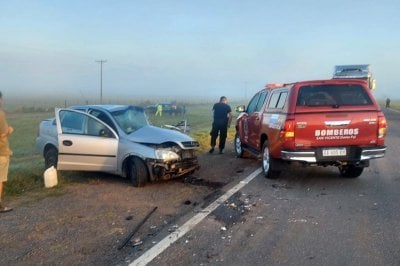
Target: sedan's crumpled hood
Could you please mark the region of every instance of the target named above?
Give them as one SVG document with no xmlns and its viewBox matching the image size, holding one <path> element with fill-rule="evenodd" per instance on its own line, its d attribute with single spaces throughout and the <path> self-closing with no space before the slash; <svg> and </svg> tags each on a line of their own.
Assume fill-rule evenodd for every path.
<svg viewBox="0 0 400 266">
<path fill-rule="evenodd" d="M 174 130 L 166 129 L 161 128 L 152 126 L 146 126 L 130 134 L 128 137 L 129 140 L 139 143 L 160 144 L 167 142 L 174 142 L 178 144 L 182 142 L 193 141 L 191 137 L 180 132 Z"/>
</svg>

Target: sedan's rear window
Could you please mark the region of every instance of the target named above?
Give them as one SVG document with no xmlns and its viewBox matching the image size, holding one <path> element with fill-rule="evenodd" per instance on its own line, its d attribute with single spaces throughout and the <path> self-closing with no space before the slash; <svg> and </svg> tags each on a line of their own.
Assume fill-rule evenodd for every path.
<svg viewBox="0 0 400 266">
<path fill-rule="evenodd" d="M 297 106 L 354 106 L 373 105 L 372 101 L 369 96 L 361 85 L 344 84 L 342 85 L 313 85 L 300 87 L 297 100 Z"/>
</svg>

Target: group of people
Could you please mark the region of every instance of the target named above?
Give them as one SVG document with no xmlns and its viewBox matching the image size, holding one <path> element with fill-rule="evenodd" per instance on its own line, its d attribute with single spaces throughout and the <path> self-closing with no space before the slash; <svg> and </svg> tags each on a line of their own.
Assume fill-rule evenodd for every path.
<svg viewBox="0 0 400 266">
<path fill-rule="evenodd" d="M 223 154 L 225 148 L 225 144 L 227 136 L 227 131 L 230 126 L 232 118 L 232 112 L 231 108 L 227 103 L 227 97 L 221 96 L 219 102 L 214 104 L 212 109 L 213 113 L 213 119 L 212 128 L 210 133 L 211 139 L 211 148 L 209 152 L 211 155 L 214 151 L 216 146 L 218 135 L 219 137 L 219 154 Z M 1 91 L 0 94 L 0 213 L 12 211 L 12 208 L 2 205 L 3 184 L 7 181 L 10 156 L 13 154 L 9 146 L 8 136 L 14 132 L 14 129 L 8 125 L 5 113 L 3 109 L 3 99 Z"/>
</svg>

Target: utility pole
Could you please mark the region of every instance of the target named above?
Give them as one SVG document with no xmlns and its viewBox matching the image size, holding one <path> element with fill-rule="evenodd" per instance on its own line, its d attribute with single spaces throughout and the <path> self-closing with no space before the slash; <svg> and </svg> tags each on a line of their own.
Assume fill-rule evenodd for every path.
<svg viewBox="0 0 400 266">
<path fill-rule="evenodd" d="M 102 85 L 102 69 L 103 63 L 105 63 L 108 61 L 104 60 L 96 60 L 97 63 L 100 63 L 100 104 L 102 104 L 103 100 Z"/>
</svg>

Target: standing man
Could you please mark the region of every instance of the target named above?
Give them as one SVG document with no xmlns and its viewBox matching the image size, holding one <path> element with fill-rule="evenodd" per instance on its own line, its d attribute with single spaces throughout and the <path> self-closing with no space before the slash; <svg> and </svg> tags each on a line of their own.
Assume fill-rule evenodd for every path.
<svg viewBox="0 0 400 266">
<path fill-rule="evenodd" d="M 386 108 L 390 108 L 390 98 L 387 98 L 386 101 Z"/>
<path fill-rule="evenodd" d="M 219 133 L 219 153 L 222 154 L 225 147 L 225 143 L 227 135 L 227 130 L 230 126 L 232 118 L 231 107 L 227 103 L 227 99 L 225 96 L 221 96 L 219 102 L 214 104 L 213 109 L 213 120 L 212 129 L 210 133 L 211 137 L 211 148 L 209 151 L 210 154 L 214 152 L 214 149 L 216 145 L 216 140 Z"/>
<path fill-rule="evenodd" d="M 8 139 L 8 135 L 13 134 L 13 128 L 7 124 L 5 113 L 3 110 L 3 101 L 2 94 L 0 91 L 0 213 L 7 212 L 12 210 L 12 208 L 6 207 L 2 205 L 2 201 L 3 183 L 7 181 L 9 162 L 10 156 L 13 154 L 9 147 Z"/>
</svg>

